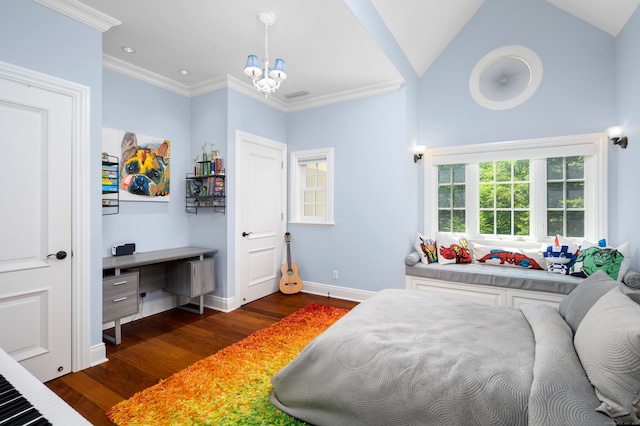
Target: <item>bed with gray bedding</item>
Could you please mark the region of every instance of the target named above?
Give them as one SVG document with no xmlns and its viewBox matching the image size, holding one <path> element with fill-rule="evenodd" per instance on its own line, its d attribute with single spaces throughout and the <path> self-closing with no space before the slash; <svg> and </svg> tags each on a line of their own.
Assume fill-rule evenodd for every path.
<svg viewBox="0 0 640 426">
<path fill-rule="evenodd" d="M 597 274 L 582 290 L 566 298 L 559 310 L 543 304 L 529 304 L 518 308 L 490 306 L 408 290 L 384 290 L 356 307 L 308 345 L 293 361 L 274 376 L 271 400 L 275 406 L 295 417 L 315 425 L 587 425 L 639 424 L 632 407 L 640 394 L 640 307 L 621 288 L 620 284 Z M 632 328 L 635 334 L 626 347 L 619 342 L 629 335 L 626 328 Z M 616 347 L 615 355 L 604 349 L 610 339 Z M 604 296 L 616 299 L 608 305 L 601 307 Z M 580 329 L 580 323 L 590 323 L 588 331 Z M 621 369 L 620 355 L 628 365 Z"/>
</svg>

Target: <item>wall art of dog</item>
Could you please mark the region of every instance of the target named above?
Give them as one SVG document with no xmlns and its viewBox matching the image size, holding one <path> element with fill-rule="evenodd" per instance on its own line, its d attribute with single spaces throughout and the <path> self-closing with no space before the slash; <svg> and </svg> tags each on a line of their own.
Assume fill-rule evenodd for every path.
<svg viewBox="0 0 640 426">
<path fill-rule="evenodd" d="M 124 201 L 169 201 L 170 187 L 170 140 L 150 137 L 133 133 L 103 128 L 103 148 L 108 148 L 111 152 L 120 151 L 120 165 L 119 169 L 120 197 Z"/>
</svg>

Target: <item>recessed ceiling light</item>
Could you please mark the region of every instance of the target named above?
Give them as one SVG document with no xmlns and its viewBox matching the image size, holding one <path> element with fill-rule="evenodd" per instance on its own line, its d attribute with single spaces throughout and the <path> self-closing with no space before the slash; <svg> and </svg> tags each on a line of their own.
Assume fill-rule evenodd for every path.
<svg viewBox="0 0 640 426">
<path fill-rule="evenodd" d="M 123 46 L 122 49 L 124 52 L 129 53 L 134 53 L 136 52 L 134 48 L 129 47 L 125 46 Z"/>
<path fill-rule="evenodd" d="M 189 75 L 190 73 L 190 71 L 185 69 L 180 69 L 178 72 L 183 75 Z"/>
</svg>

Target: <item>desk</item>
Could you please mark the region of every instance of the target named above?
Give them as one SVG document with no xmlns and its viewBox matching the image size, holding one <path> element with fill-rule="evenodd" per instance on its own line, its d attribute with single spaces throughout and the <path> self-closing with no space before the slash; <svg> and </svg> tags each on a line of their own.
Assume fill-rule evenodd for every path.
<svg viewBox="0 0 640 426">
<path fill-rule="evenodd" d="M 199 310 L 186 309 L 202 315 L 204 295 L 215 289 L 214 268 L 212 256 L 217 253 L 217 249 L 194 247 L 177 248 L 153 251 L 121 256 L 103 257 L 103 323 L 114 321 L 115 325 L 115 337 L 104 335 L 105 339 L 115 344 L 121 344 L 121 318 L 138 313 L 138 298 L 140 293 L 153 289 L 162 289 L 181 296 L 194 297 L 199 297 Z"/>
</svg>

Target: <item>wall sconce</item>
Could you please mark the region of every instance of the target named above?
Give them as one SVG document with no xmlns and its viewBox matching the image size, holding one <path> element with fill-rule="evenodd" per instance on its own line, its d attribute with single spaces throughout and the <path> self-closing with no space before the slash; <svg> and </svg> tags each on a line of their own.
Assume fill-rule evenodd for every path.
<svg viewBox="0 0 640 426">
<path fill-rule="evenodd" d="M 416 145 L 418 146 L 414 146 L 414 163 L 416 163 L 421 159 L 422 159 L 424 153 L 426 149 L 426 146 L 422 145 Z"/>
<path fill-rule="evenodd" d="M 628 140 L 627 136 L 623 136 L 624 127 L 620 126 L 612 126 L 607 129 L 607 133 L 609 137 L 615 145 L 619 145 L 621 148 L 626 149 L 628 144 Z"/>
</svg>

